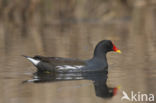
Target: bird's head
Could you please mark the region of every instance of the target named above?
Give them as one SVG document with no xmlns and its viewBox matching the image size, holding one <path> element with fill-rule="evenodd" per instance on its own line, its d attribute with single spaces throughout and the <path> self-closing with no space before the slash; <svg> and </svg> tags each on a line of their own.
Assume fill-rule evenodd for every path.
<svg viewBox="0 0 156 103">
<path fill-rule="evenodd" d="M 102 55 L 107 53 L 108 52 L 112 51 L 120 53 L 122 52 L 113 44 L 111 40 L 103 40 L 99 42 L 96 46 L 94 53 L 95 57 L 97 55 L 98 56 L 102 56 Z"/>
</svg>

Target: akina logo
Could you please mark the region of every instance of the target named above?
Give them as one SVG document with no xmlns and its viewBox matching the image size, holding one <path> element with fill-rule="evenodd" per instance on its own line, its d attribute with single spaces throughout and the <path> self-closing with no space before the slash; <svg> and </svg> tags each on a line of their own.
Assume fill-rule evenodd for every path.
<svg viewBox="0 0 156 103">
<path fill-rule="evenodd" d="M 121 101 L 125 100 L 132 101 L 150 101 L 148 102 L 154 101 L 154 94 L 147 94 L 139 92 L 136 93 L 133 91 L 132 90 L 129 96 L 125 91 L 122 92 L 123 96 L 121 97 Z"/>
</svg>

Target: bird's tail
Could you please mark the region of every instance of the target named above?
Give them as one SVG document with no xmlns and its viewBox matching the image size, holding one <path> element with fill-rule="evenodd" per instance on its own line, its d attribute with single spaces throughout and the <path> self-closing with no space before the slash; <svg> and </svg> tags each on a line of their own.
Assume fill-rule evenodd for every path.
<svg viewBox="0 0 156 103">
<path fill-rule="evenodd" d="M 31 58 L 31 57 L 24 55 L 20 55 L 26 58 Z"/>
<path fill-rule="evenodd" d="M 37 64 L 38 66 L 38 64 L 40 61 L 41 60 L 37 60 L 32 57 L 31 57 L 25 55 L 21 55 L 27 59 L 36 66 Z"/>
</svg>

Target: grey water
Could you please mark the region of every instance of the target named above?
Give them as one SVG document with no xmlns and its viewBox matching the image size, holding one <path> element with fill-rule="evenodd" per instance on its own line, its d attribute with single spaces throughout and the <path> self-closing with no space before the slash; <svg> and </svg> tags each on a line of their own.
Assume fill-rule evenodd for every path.
<svg viewBox="0 0 156 103">
<path fill-rule="evenodd" d="M 80 102 L 85 103 L 89 102 L 90 103 L 96 103 L 94 102 L 102 103 L 103 101 L 111 103 L 118 101 L 118 103 L 122 102 L 121 99 L 123 90 L 130 94 L 131 91 L 144 93 L 149 94 L 151 93 L 154 94 L 156 93 L 155 83 L 156 77 L 155 62 L 154 64 L 156 54 L 155 53 L 156 48 L 155 47 L 155 38 L 146 38 L 139 36 L 133 35 L 129 35 L 129 38 L 125 38 L 120 35 L 104 35 L 102 34 L 97 36 L 93 40 L 85 41 L 87 40 L 80 40 L 74 43 L 70 41 L 65 40 L 62 38 L 61 40 L 57 39 L 54 40 L 55 44 L 51 43 L 52 47 L 46 49 L 48 50 L 44 53 L 48 56 L 54 56 L 69 57 L 86 59 L 92 56 L 93 49 L 98 41 L 103 37 L 103 39 L 111 39 L 122 52 L 122 54 L 112 53 L 114 52 L 108 54 L 107 57 L 109 65 L 108 78 L 107 83 L 109 87 L 121 86 L 116 96 L 110 99 L 104 99 L 97 96 L 96 95 L 94 87 L 92 80 L 83 80 L 81 74 L 74 74 L 74 76 L 71 74 L 61 77 L 67 79 L 74 79 L 70 81 L 53 82 L 41 83 L 34 84 L 36 83 L 21 83 L 26 80 L 30 80 L 34 78 L 34 73 L 36 69 L 33 65 L 22 57 L 21 54 L 25 54 L 33 56 L 38 53 L 34 48 L 34 47 L 27 43 L 23 44 L 16 43 L 17 41 L 12 46 L 8 52 L 8 53 L 1 56 L 0 61 L 1 66 L 0 71 L 0 103 L 25 103 L 29 102 L 36 103 L 34 102 L 40 103 L 44 103 L 42 102 L 48 103 L 52 102 L 53 103 L 76 103 Z M 75 45 L 76 43 L 80 45 L 77 47 L 70 45 Z M 70 47 L 70 49 L 64 48 L 64 46 Z M 150 39 L 147 43 L 146 39 Z M 28 46 L 23 48 L 23 45 Z M 54 50 L 57 53 L 53 54 Z M 64 42 L 64 43 L 57 42 L 59 41 Z M 83 44 L 80 42 L 82 41 L 85 43 Z M 125 100 L 124 102 L 131 102 Z M 73 80 L 77 78 L 79 80 Z M 117 37 L 117 39 L 114 38 Z M 89 76 L 94 77 L 95 76 Z M 46 81 L 48 77 L 47 76 Z"/>
</svg>

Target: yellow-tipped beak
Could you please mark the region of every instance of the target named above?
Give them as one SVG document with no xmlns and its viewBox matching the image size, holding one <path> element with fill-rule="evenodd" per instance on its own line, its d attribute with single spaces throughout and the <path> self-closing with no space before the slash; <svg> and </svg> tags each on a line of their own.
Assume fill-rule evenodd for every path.
<svg viewBox="0 0 156 103">
<path fill-rule="evenodd" d="M 116 87 L 119 89 L 122 87 L 118 86 Z"/>
<path fill-rule="evenodd" d="M 118 50 L 115 52 L 122 53 L 120 52 L 122 51 Z"/>
</svg>

